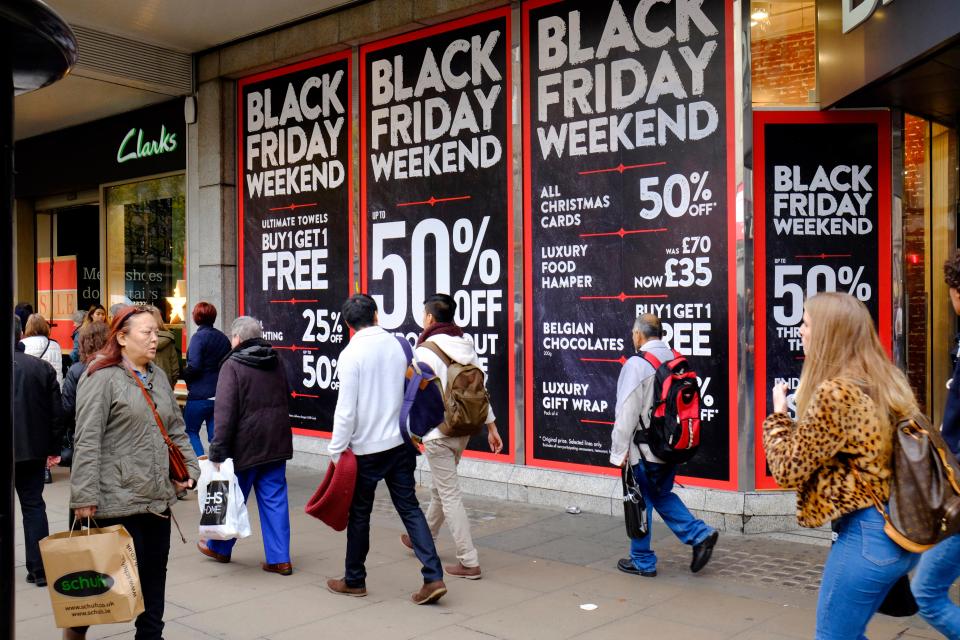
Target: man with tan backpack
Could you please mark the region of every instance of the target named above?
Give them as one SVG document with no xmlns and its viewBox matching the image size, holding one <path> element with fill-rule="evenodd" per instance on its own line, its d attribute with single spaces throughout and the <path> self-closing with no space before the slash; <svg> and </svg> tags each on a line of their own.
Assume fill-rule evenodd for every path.
<svg viewBox="0 0 960 640">
<path fill-rule="evenodd" d="M 485 386 L 485 377 L 472 341 L 454 322 L 457 302 L 448 294 L 433 294 L 424 303 L 423 331 L 418 340 L 415 355 L 418 361 L 428 365 L 436 374 L 444 391 L 444 422 L 426 434 L 422 440 L 432 476 L 432 499 L 426 513 L 428 525 L 435 539 L 445 519 L 456 543 L 458 564 L 443 567 L 448 575 L 469 579 L 480 579 L 481 573 L 477 552 L 472 540 L 468 518 L 462 501 L 457 468 L 470 437 L 486 429 L 488 445 L 493 453 L 499 453 L 503 447 Z M 405 533 L 400 539 L 408 549 L 414 547 Z"/>
</svg>

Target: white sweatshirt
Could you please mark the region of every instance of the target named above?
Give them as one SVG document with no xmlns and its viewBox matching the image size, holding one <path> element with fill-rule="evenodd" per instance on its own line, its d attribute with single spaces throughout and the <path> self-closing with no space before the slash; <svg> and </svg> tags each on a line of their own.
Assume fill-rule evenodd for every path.
<svg viewBox="0 0 960 640">
<path fill-rule="evenodd" d="M 62 386 L 63 382 L 62 363 L 62 353 L 59 344 L 55 341 L 43 336 L 38 335 L 24 338 L 20 341 L 24 344 L 26 354 L 43 359 L 52 365 L 55 370 L 58 384 Z"/>
<path fill-rule="evenodd" d="M 338 376 L 340 387 L 334 417 L 333 433 L 328 449 L 333 461 L 337 463 L 340 453 L 349 447 L 355 455 L 367 455 L 388 450 L 404 444 L 399 428 L 399 416 L 402 403 L 407 362 L 403 349 L 395 337 L 378 326 L 372 326 L 356 332 L 338 358 Z"/>
<path fill-rule="evenodd" d="M 472 340 L 466 337 L 459 337 L 439 334 L 430 337 L 426 341 L 435 343 L 452 361 L 462 364 L 472 364 L 481 367 Z M 415 354 L 417 361 L 429 365 L 437 375 L 444 389 L 446 389 L 448 368 L 437 354 L 422 345 L 416 349 Z M 444 436 L 438 428 L 434 428 L 424 436 L 423 441 L 433 440 Z M 492 406 L 489 406 L 485 423 L 489 424 L 495 421 L 495 417 Z"/>
</svg>

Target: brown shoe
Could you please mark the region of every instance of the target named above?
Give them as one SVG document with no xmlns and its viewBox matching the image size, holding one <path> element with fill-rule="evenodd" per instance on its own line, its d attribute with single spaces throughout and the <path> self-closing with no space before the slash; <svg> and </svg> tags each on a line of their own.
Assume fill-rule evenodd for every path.
<svg viewBox="0 0 960 640">
<path fill-rule="evenodd" d="M 472 580 L 477 580 L 481 578 L 481 570 L 479 566 L 473 567 L 466 567 L 460 561 L 455 565 L 451 565 L 444 567 L 445 572 L 449 575 L 456 577 Z"/>
<path fill-rule="evenodd" d="M 63 640 L 85 640 L 86 636 L 85 632 L 81 633 L 73 628 L 64 628 L 62 636 Z"/>
<path fill-rule="evenodd" d="M 229 563 L 231 560 L 230 556 L 218 553 L 208 548 L 204 541 L 199 541 L 197 545 L 198 550 L 204 555 L 220 563 Z"/>
<path fill-rule="evenodd" d="M 412 594 L 411 599 L 415 604 L 420 605 L 431 604 L 437 602 L 447 591 L 445 584 L 442 580 L 425 583 L 419 591 Z"/>
<path fill-rule="evenodd" d="M 290 576 L 293 572 L 293 568 L 291 562 L 286 562 L 282 563 L 278 563 L 272 564 L 262 563 L 261 568 L 266 572 L 270 572 L 285 576 Z"/>
<path fill-rule="evenodd" d="M 328 579 L 326 583 L 327 589 L 331 592 L 337 594 L 355 597 L 365 597 L 367 594 L 365 587 L 351 587 L 346 584 L 345 580 L 341 579 Z"/>
<path fill-rule="evenodd" d="M 414 550 L 412 542 L 408 534 L 404 533 L 400 537 L 401 542 L 404 547 L 410 550 Z"/>
</svg>

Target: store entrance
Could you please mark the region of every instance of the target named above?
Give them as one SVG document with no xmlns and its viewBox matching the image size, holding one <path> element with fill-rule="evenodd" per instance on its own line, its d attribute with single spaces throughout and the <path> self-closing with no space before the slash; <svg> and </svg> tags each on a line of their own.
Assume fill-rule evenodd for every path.
<svg viewBox="0 0 960 640">
<path fill-rule="evenodd" d="M 36 213 L 36 290 L 37 309 L 51 324 L 51 335 L 67 353 L 72 347 L 72 314 L 79 309 L 86 311 L 91 305 L 101 303 L 101 266 L 100 209 L 98 204 L 86 204 Z"/>
<path fill-rule="evenodd" d="M 946 383 L 951 377 L 958 341 L 958 320 L 949 300 L 948 289 L 944 281 L 943 264 L 957 249 L 958 146 L 956 130 L 913 115 L 905 115 L 904 127 L 903 272 L 905 311 L 904 322 L 906 371 L 917 398 L 923 408 L 937 425 L 941 423 L 947 391 Z"/>
</svg>

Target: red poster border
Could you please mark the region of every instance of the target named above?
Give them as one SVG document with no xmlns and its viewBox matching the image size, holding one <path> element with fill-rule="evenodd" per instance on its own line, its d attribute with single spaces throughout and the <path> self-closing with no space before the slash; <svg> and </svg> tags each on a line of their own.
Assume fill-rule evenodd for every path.
<svg viewBox="0 0 960 640">
<path fill-rule="evenodd" d="M 511 11 L 510 7 L 502 7 L 388 38 L 361 46 L 359 55 L 360 77 L 360 187 L 360 284 L 363 291 L 367 290 L 368 277 L 367 258 L 367 240 L 368 226 L 366 197 L 367 171 L 365 159 L 366 147 L 366 56 L 370 53 L 401 44 L 501 18 L 505 19 L 506 29 L 506 75 L 504 80 L 506 89 L 506 151 L 507 199 L 507 244 L 508 248 L 507 265 L 507 305 L 512 312 L 515 293 L 514 278 L 514 207 L 513 184 L 512 51 Z M 515 347 L 515 332 L 512 323 L 507 332 L 508 342 L 508 404 L 509 416 L 508 427 L 510 450 L 499 454 L 490 452 L 466 450 L 464 457 L 512 464 L 514 457 L 513 449 L 516 442 L 514 409 L 516 402 L 515 378 L 516 368 L 514 355 Z"/>
<path fill-rule="evenodd" d="M 725 56 L 727 151 L 727 228 L 728 250 L 727 255 L 728 329 L 727 344 L 729 356 L 728 375 L 728 404 L 731 417 L 728 423 L 729 436 L 728 481 L 682 476 L 677 480 L 692 486 L 729 490 L 738 489 L 738 466 L 739 406 L 737 388 L 737 305 L 736 266 L 736 146 L 734 72 L 734 47 L 733 2 L 725 3 Z M 562 0 L 536 0 L 523 3 L 522 12 L 521 50 L 523 115 L 524 223 L 524 352 L 525 374 L 525 455 L 527 465 L 566 471 L 582 472 L 610 476 L 619 475 L 619 469 L 615 468 L 540 459 L 533 456 L 533 332 L 531 314 L 533 306 L 532 277 L 532 254 L 531 161 L 530 136 L 531 126 L 530 95 L 530 61 L 528 36 L 531 11 Z"/>
<path fill-rule="evenodd" d="M 337 52 L 244 77 L 237 80 L 236 142 L 237 168 L 238 292 L 238 306 L 240 313 L 244 313 L 244 184 L 243 176 L 244 152 L 243 88 L 250 84 L 264 80 L 343 60 L 347 61 L 347 89 L 348 101 L 346 105 L 347 141 L 348 242 L 348 254 L 347 271 L 353 286 L 353 263 L 354 259 L 353 240 L 354 213 L 353 208 L 353 184 L 352 103 L 353 90 L 352 79 L 353 72 L 352 51 L 348 49 L 343 51 Z M 293 434 L 329 439 L 332 433 L 292 427 Z"/>
<path fill-rule="evenodd" d="M 780 489 L 774 479 L 766 473 L 766 458 L 762 443 L 762 425 L 765 417 L 766 383 L 766 333 L 767 325 L 766 290 L 766 259 L 765 124 L 872 124 L 877 126 L 878 146 L 878 272 L 879 334 L 881 341 L 889 351 L 892 346 L 892 291 L 891 218 L 892 197 L 891 154 L 891 113 L 885 110 L 867 111 L 756 111 L 753 118 L 754 148 L 754 264 L 755 381 L 754 396 L 755 430 L 755 485 L 757 489 L 766 490 Z"/>
</svg>

